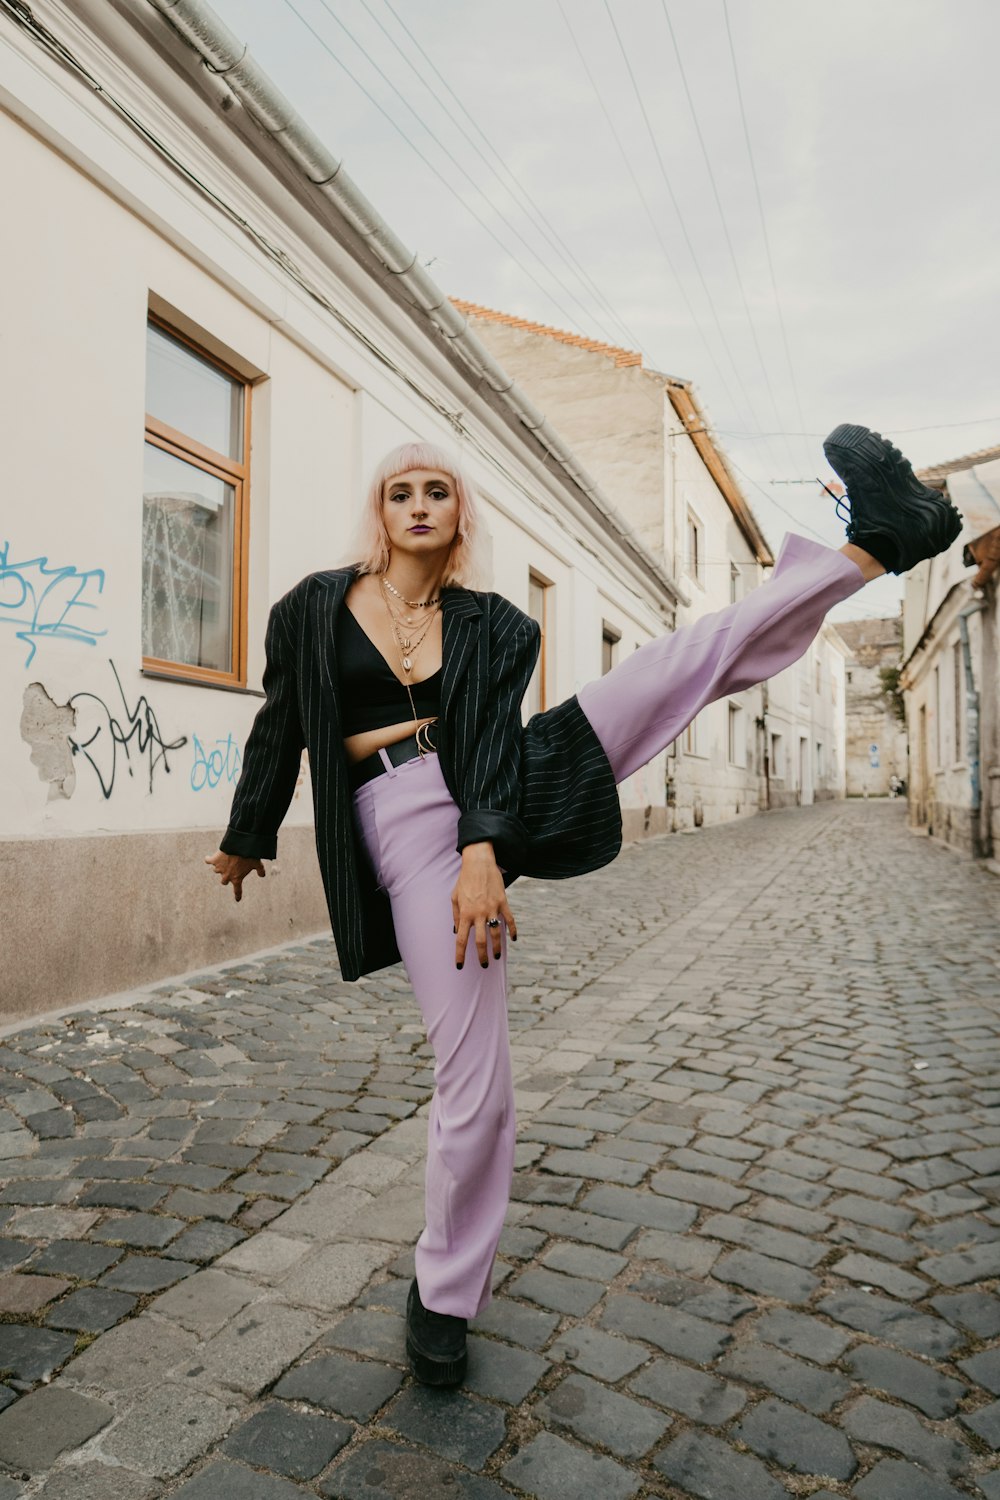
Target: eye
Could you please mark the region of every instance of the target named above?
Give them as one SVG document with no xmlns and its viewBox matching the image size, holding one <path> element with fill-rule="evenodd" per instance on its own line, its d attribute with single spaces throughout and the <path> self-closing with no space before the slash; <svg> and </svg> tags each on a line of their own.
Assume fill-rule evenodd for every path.
<svg viewBox="0 0 1000 1500">
<path fill-rule="evenodd" d="M 450 497 L 450 493 L 446 488 L 439 487 L 429 492 L 432 498 L 439 499 L 446 499 Z"/>
<path fill-rule="evenodd" d="M 409 496 L 408 492 L 401 491 L 390 494 L 390 500 L 393 502 L 403 501 L 404 502 L 408 500 Z"/>
</svg>

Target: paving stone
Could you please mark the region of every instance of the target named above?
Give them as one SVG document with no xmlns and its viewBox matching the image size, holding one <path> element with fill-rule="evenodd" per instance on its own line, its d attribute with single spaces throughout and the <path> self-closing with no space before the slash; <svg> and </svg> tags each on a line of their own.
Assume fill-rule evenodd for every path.
<svg viewBox="0 0 1000 1500">
<path fill-rule="evenodd" d="M 633 1244 L 634 1258 L 638 1260 L 650 1259 L 660 1261 L 672 1270 L 695 1277 L 707 1276 L 721 1252 L 721 1247 L 710 1243 L 700 1241 L 693 1237 L 671 1234 L 656 1230 L 642 1232 Z"/>
<path fill-rule="evenodd" d="M 171 1500 L 303 1500 L 307 1493 L 299 1486 L 284 1478 L 255 1472 L 241 1464 L 223 1460 L 212 1462 L 172 1494 Z"/>
<path fill-rule="evenodd" d="M 808 1302 L 820 1284 L 818 1278 L 808 1271 L 784 1262 L 747 1250 L 739 1250 L 726 1255 L 716 1263 L 712 1274 L 717 1278 L 741 1286 L 750 1291 L 773 1297 L 792 1304 Z"/>
<path fill-rule="evenodd" d="M 273 1395 L 286 1399 L 306 1401 L 313 1405 L 359 1421 L 368 1421 L 398 1389 L 403 1379 L 403 1371 L 386 1367 L 367 1360 L 356 1360 L 340 1354 L 327 1354 L 291 1368 L 275 1386 Z"/>
<path fill-rule="evenodd" d="M 0 1461 L 14 1469 L 37 1475 L 50 1467 L 61 1454 L 82 1445 L 110 1422 L 114 1415 L 114 1408 L 103 1402 L 58 1385 L 44 1387 L 27 1395 L 0 1414 Z"/>
<path fill-rule="evenodd" d="M 107 1455 L 145 1474 L 162 1477 L 178 1473 L 228 1431 L 238 1414 L 238 1409 L 202 1392 L 168 1381 L 149 1391 L 123 1416 L 103 1442 L 102 1448 Z"/>
<path fill-rule="evenodd" d="M 641 1182 L 648 1169 L 646 1163 L 623 1160 L 592 1151 L 555 1149 L 551 1151 L 541 1163 L 541 1170 L 570 1176 L 577 1175 L 586 1179 L 604 1181 L 633 1186 Z"/>
<path fill-rule="evenodd" d="M 175 1187 L 163 1203 L 164 1212 L 184 1218 L 206 1218 L 228 1221 L 239 1212 L 246 1200 L 240 1194 L 225 1192 L 201 1192 L 185 1187 Z"/>
<path fill-rule="evenodd" d="M 716 1284 L 677 1276 L 665 1277 L 648 1270 L 627 1284 L 629 1289 L 667 1306 L 677 1306 L 696 1317 L 731 1325 L 746 1313 L 755 1310 L 756 1303 Z"/>
<path fill-rule="evenodd" d="M 558 1244 L 551 1247 L 543 1257 L 543 1266 L 576 1277 L 591 1278 L 608 1284 L 629 1263 L 625 1257 L 611 1254 L 600 1249 L 573 1244 Z"/>
<path fill-rule="evenodd" d="M 310 1239 L 296 1238 L 275 1231 L 267 1230 L 254 1236 L 220 1258 L 217 1269 L 244 1271 L 269 1283 L 276 1281 L 312 1249 Z"/>
<path fill-rule="evenodd" d="M 828 1201 L 825 1210 L 835 1217 L 849 1219 L 855 1222 L 893 1233 L 905 1233 L 914 1223 L 916 1216 L 911 1210 L 886 1202 L 855 1194 L 849 1194 Z"/>
<path fill-rule="evenodd" d="M 879 1286 L 893 1297 L 912 1301 L 925 1297 L 930 1289 L 925 1281 L 896 1266 L 888 1265 L 869 1256 L 860 1254 L 847 1254 L 834 1264 L 832 1269 L 836 1275 L 861 1283 Z"/>
<path fill-rule="evenodd" d="M 71 1286 L 71 1282 L 54 1276 L 36 1275 L 19 1272 L 12 1272 L 0 1276 L 0 1313 L 16 1318 L 31 1316 L 59 1296 Z"/>
<path fill-rule="evenodd" d="M 542 1207 L 533 1210 L 525 1221 L 526 1225 L 536 1227 L 547 1234 L 556 1235 L 613 1250 L 620 1250 L 636 1235 L 636 1224 L 627 1220 L 623 1222 L 596 1214 L 586 1214 L 570 1209 Z"/>
<path fill-rule="evenodd" d="M 4 1227 L 4 1234 L 42 1241 L 59 1239 L 82 1238 L 98 1220 L 98 1211 L 55 1207 L 36 1207 L 19 1210 Z"/>
<path fill-rule="evenodd" d="M 635 1296 L 616 1294 L 608 1297 L 601 1314 L 601 1325 L 607 1330 L 623 1333 L 656 1345 L 666 1353 L 677 1355 L 698 1364 L 704 1364 L 715 1358 L 731 1341 L 731 1335 L 727 1329 L 679 1310 L 656 1307 Z"/>
<path fill-rule="evenodd" d="M 446 1494 L 453 1500 L 504 1500 L 509 1493 L 488 1479 L 460 1470 L 436 1456 L 379 1439 L 368 1442 L 348 1455 L 320 1486 L 320 1494 L 340 1500 L 424 1500 Z M 193 1500 L 216 1500 L 206 1494 Z M 243 1500 L 233 1495 L 222 1500 Z"/>
<path fill-rule="evenodd" d="M 441 1457 L 475 1470 L 480 1469 L 505 1439 L 506 1423 L 502 1411 L 490 1403 L 474 1400 L 458 1390 L 437 1390 L 415 1384 L 400 1393 L 380 1419 L 381 1424 L 430 1449 Z"/>
<path fill-rule="evenodd" d="M 902 1461 L 885 1459 L 878 1463 L 855 1487 L 853 1492 L 857 1500 L 963 1500 L 963 1495 L 948 1483 L 927 1473 L 923 1470 Z"/>
<path fill-rule="evenodd" d="M 469 1363 L 464 1385 L 466 1389 L 480 1395 L 514 1406 L 520 1404 L 551 1367 L 548 1359 L 527 1350 L 515 1348 L 470 1333 L 468 1340 Z"/>
<path fill-rule="evenodd" d="M 164 1290 L 198 1270 L 196 1264 L 153 1256 L 129 1255 L 126 1259 L 101 1278 L 101 1286 L 121 1291 L 143 1295 Z"/>
<path fill-rule="evenodd" d="M 1000 1299 L 987 1292 L 972 1291 L 970 1292 L 944 1295 L 931 1299 L 931 1305 L 946 1320 L 971 1332 L 984 1339 L 995 1337 L 1000 1331 Z"/>
<path fill-rule="evenodd" d="M 493 1335 L 530 1349 L 540 1349 L 545 1345 L 560 1321 L 559 1315 L 520 1305 L 505 1297 L 495 1297 L 487 1307 L 474 1321 L 475 1330 Z"/>
<path fill-rule="evenodd" d="M 251 1417 L 232 1433 L 221 1446 L 221 1452 L 253 1467 L 264 1468 L 289 1478 L 307 1480 L 318 1474 L 351 1438 L 355 1430 L 349 1423 L 310 1412 L 299 1411 L 283 1402 L 273 1402 Z"/>
<path fill-rule="evenodd" d="M 926 1275 L 944 1286 L 959 1286 L 974 1282 L 993 1279 L 1000 1276 L 1000 1243 L 991 1243 L 939 1256 L 932 1256 L 918 1263 L 918 1269 Z"/>
<path fill-rule="evenodd" d="M 246 1396 L 256 1395 L 267 1386 L 314 1342 L 321 1329 L 320 1317 L 312 1311 L 277 1302 L 262 1300 L 251 1304 L 203 1345 L 190 1362 L 178 1367 L 178 1380 L 222 1393 L 236 1392 Z"/>
<path fill-rule="evenodd" d="M 1000 1400 L 970 1412 L 962 1413 L 960 1419 L 963 1425 L 978 1436 L 993 1450 L 1000 1448 Z"/>
<path fill-rule="evenodd" d="M 543 1397 L 535 1409 L 546 1425 L 571 1429 L 584 1442 L 602 1444 L 618 1457 L 639 1459 L 657 1443 L 671 1424 L 669 1419 L 583 1375 L 570 1375 Z"/>
<path fill-rule="evenodd" d="M 818 1303 L 818 1310 L 828 1317 L 847 1326 L 866 1332 L 890 1344 L 933 1358 L 946 1358 L 962 1340 L 946 1321 L 918 1312 L 909 1306 L 861 1289 L 837 1291 Z"/>
<path fill-rule="evenodd" d="M 654 1467 L 687 1493 L 702 1500 L 786 1500 L 787 1492 L 757 1458 L 737 1452 L 727 1444 L 708 1434 L 689 1430 L 678 1437 L 653 1459 Z"/>
<path fill-rule="evenodd" d="M 85 1332 L 101 1332 L 111 1327 L 131 1312 L 136 1304 L 136 1298 L 122 1292 L 96 1287 L 85 1287 L 72 1293 L 48 1313 L 46 1321 L 50 1327 Z"/>
<path fill-rule="evenodd" d="M 0 1271 L 5 1272 L 25 1263 L 35 1253 L 36 1247 L 31 1241 L 10 1240 L 0 1240 Z M 36 1263 L 31 1269 L 37 1269 Z"/>
<path fill-rule="evenodd" d="M 37 1492 L 36 1500 L 155 1500 L 162 1492 L 158 1482 L 135 1471 L 94 1461 L 74 1464 L 54 1471 Z M 0 1500 L 13 1500 L 15 1493 L 20 1494 L 20 1489 L 6 1490 L 4 1481 L 0 1481 Z"/>
<path fill-rule="evenodd" d="M 833 1328 L 814 1317 L 787 1309 L 774 1309 L 764 1313 L 754 1326 L 753 1333 L 761 1342 L 772 1345 L 788 1353 L 804 1357 L 822 1365 L 828 1365 L 839 1359 L 844 1350 L 853 1340 L 839 1329 Z"/>
<path fill-rule="evenodd" d="M 258 1295 L 257 1289 L 250 1284 L 215 1268 L 196 1272 L 156 1299 L 154 1306 L 157 1313 L 206 1338 L 215 1333 Z"/>
<path fill-rule="evenodd" d="M 154 1184 L 125 1181 L 106 1181 L 94 1185 L 81 1194 L 79 1201 L 81 1207 L 100 1206 L 125 1209 L 146 1210 L 156 1207 L 166 1195 L 167 1189 Z"/>
<path fill-rule="evenodd" d="M 722 1426 L 743 1409 L 747 1398 L 745 1392 L 736 1386 L 671 1359 L 657 1359 L 629 1381 L 629 1389 L 671 1411 L 680 1413 L 709 1426 Z"/>
<path fill-rule="evenodd" d="M 590 1190 L 578 1206 L 582 1212 L 623 1220 L 631 1225 L 674 1232 L 682 1232 L 690 1227 L 697 1215 L 694 1207 L 669 1197 L 654 1198 L 649 1192 L 612 1186 L 606 1186 Z"/>
<path fill-rule="evenodd" d="M 585 1495 L 600 1495 L 603 1500 L 628 1500 L 640 1487 L 639 1479 L 613 1460 L 587 1452 L 549 1433 L 541 1433 L 521 1448 L 517 1455 L 502 1467 L 500 1473 L 505 1480 L 541 1500 L 578 1500 Z"/>
<path fill-rule="evenodd" d="M 760 1456 L 795 1474 L 816 1474 L 844 1481 L 850 1478 L 857 1468 L 857 1461 L 844 1435 L 832 1426 L 777 1399 L 768 1398 L 754 1406 L 731 1431 L 731 1436 L 740 1440 Z"/>
<path fill-rule="evenodd" d="M 961 1383 L 943 1374 L 930 1365 L 894 1351 L 864 1344 L 846 1356 L 846 1363 L 869 1388 L 883 1391 L 919 1409 L 931 1418 L 943 1418 L 953 1414 L 966 1389 Z"/>
<path fill-rule="evenodd" d="M 138 1213 L 103 1222 L 99 1228 L 92 1231 L 91 1238 L 103 1242 L 119 1243 L 140 1248 L 163 1248 L 187 1225 L 181 1220 L 164 1215 Z"/>
<path fill-rule="evenodd" d="M 733 1215 L 719 1214 L 709 1216 L 700 1227 L 699 1233 L 741 1245 L 765 1255 L 788 1261 L 798 1266 L 815 1267 L 827 1252 L 826 1245 L 815 1243 L 801 1235 L 794 1234 Z"/>
<path fill-rule="evenodd" d="M 507 1289 L 511 1295 L 529 1300 L 560 1313 L 580 1317 L 584 1316 L 601 1300 L 606 1288 L 599 1283 L 577 1277 L 572 1277 L 541 1268 L 533 1268 L 522 1273 L 509 1283 Z"/>
<path fill-rule="evenodd" d="M 83 1280 L 95 1279 L 121 1259 L 123 1252 L 81 1241 L 69 1240 L 56 1240 L 35 1257 L 31 1266 L 32 1271 L 48 1275 L 70 1277 Z"/>
<path fill-rule="evenodd" d="M 803 1361 L 766 1346 L 752 1345 L 731 1351 L 718 1365 L 720 1372 L 750 1384 L 762 1386 L 789 1401 L 793 1401 L 813 1412 L 821 1414 L 827 1412 L 849 1392 L 850 1384 L 840 1373 L 819 1369 Z"/>
<path fill-rule="evenodd" d="M 395 1316 L 375 1311 L 356 1309 L 348 1313 L 323 1337 L 323 1347 L 342 1348 L 368 1357 L 401 1364 L 406 1362 L 405 1347 L 405 1295 L 401 1300 L 401 1312 Z M 397 1282 L 400 1292 L 408 1294 L 408 1285 L 404 1282 Z"/>
<path fill-rule="evenodd" d="M 584 1325 L 580 1324 L 557 1339 L 548 1352 L 552 1360 L 565 1360 L 586 1373 L 613 1384 L 649 1360 L 649 1351 L 638 1344 Z"/>
<path fill-rule="evenodd" d="M 669 1169 L 653 1174 L 649 1184 L 653 1191 L 690 1204 L 696 1204 L 722 1210 L 728 1210 L 745 1201 L 751 1195 L 743 1188 L 738 1188 L 698 1174 Z M 653 1227 L 673 1227 L 666 1225 Z"/>
<path fill-rule="evenodd" d="M 841 1424 L 848 1435 L 860 1442 L 894 1451 L 930 1470 L 951 1475 L 962 1474 L 971 1456 L 968 1449 L 948 1436 L 929 1429 L 911 1411 L 864 1394 L 842 1414 Z"/>
<path fill-rule="evenodd" d="M 974 1355 L 970 1358 L 959 1361 L 958 1367 L 972 1380 L 995 1395 L 1000 1395 L 1000 1348 L 994 1348 Z"/>
<path fill-rule="evenodd" d="M 204 1221 L 189 1228 L 165 1248 L 165 1255 L 169 1258 L 176 1258 L 181 1261 L 211 1261 L 232 1249 L 248 1237 L 245 1231 L 229 1224 L 208 1221 Z"/>
</svg>

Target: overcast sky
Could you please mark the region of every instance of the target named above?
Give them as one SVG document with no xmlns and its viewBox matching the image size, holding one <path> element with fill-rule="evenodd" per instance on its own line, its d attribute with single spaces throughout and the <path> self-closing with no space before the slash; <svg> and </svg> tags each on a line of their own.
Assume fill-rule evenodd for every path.
<svg viewBox="0 0 1000 1500">
<path fill-rule="evenodd" d="M 1000 127 L 995 75 L 1000 46 L 1000 5 L 980 0 L 727 0 L 703 0 L 503 0 L 212 0 L 217 9 L 446 293 L 641 350 L 650 366 L 692 380 L 773 547 L 786 529 L 808 529 L 837 545 L 844 535 L 815 481 L 830 476 L 820 448 L 823 435 L 841 420 L 860 421 L 892 436 L 919 467 L 1000 442 L 1000 196 L 992 187 Z M 845 608 L 845 617 L 896 611 L 901 583 L 888 579 Z M 744 129 L 744 114 L 759 188 L 762 219 Z"/>
</svg>

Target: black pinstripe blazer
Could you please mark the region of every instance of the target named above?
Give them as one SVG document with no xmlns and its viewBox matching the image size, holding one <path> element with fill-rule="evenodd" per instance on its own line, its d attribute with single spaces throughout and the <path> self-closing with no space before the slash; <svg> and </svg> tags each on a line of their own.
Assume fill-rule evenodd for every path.
<svg viewBox="0 0 1000 1500">
<path fill-rule="evenodd" d="M 539 653 L 540 631 L 536 622 L 499 594 L 452 587 L 442 590 L 442 691 L 435 739 L 444 780 L 459 809 L 457 846 L 491 839 L 507 885 L 523 873 L 543 878 L 564 878 L 600 867 L 618 855 L 622 835 L 620 805 L 611 764 L 575 696 L 521 724 L 521 704 Z M 388 898 L 377 886 L 368 855 L 355 828 L 340 718 L 335 647 L 336 616 L 357 573 L 354 566 L 308 575 L 271 608 L 265 640 L 264 701 L 249 733 L 222 851 L 251 858 L 276 858 L 277 832 L 292 798 L 304 746 L 309 753 L 318 858 L 343 976 L 350 980 L 399 959 Z"/>
</svg>

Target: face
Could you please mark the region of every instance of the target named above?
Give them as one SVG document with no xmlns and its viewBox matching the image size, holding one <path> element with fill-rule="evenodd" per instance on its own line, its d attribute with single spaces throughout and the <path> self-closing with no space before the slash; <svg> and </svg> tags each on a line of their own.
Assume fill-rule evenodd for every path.
<svg viewBox="0 0 1000 1500">
<path fill-rule="evenodd" d="M 395 476 L 384 484 L 382 513 L 391 548 L 415 555 L 439 553 L 450 549 L 457 533 L 459 514 L 459 498 L 454 480 L 442 470 L 409 470 Z"/>
</svg>

